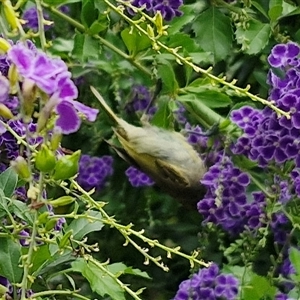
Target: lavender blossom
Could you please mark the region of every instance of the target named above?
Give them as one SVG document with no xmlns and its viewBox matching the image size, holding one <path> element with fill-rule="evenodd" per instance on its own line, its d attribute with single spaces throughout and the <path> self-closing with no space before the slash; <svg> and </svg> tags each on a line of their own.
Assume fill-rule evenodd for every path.
<svg viewBox="0 0 300 300">
<path fill-rule="evenodd" d="M 154 181 L 147 175 L 141 171 L 132 166 L 128 168 L 125 173 L 128 178 L 129 181 L 133 187 L 150 186 L 154 185 Z"/>
<path fill-rule="evenodd" d="M 144 6 L 146 11 L 151 15 L 153 15 L 158 12 L 160 12 L 162 16 L 166 21 L 170 21 L 171 20 L 175 17 L 182 16 L 182 12 L 178 8 L 183 4 L 183 0 L 133 0 L 131 4 L 137 7 L 142 7 Z"/>
<path fill-rule="evenodd" d="M 113 158 L 110 156 L 96 157 L 92 157 L 88 155 L 82 155 L 79 164 L 79 172 L 77 180 L 80 185 L 86 190 L 90 190 L 94 188 L 100 191 L 104 186 L 106 182 L 108 177 L 113 174 L 113 168 L 112 166 L 113 162 Z"/>
<path fill-rule="evenodd" d="M 212 264 L 211 266 L 206 269 L 202 269 L 197 273 L 193 275 L 190 279 L 184 281 L 179 285 L 179 289 L 176 294 L 174 300 L 195 300 L 199 299 L 216 300 L 223 299 L 232 300 L 237 299 L 238 293 L 238 288 L 239 282 L 233 275 L 229 274 L 220 274 L 218 266 L 216 264 Z"/>
<path fill-rule="evenodd" d="M 35 31 L 39 30 L 38 29 L 38 20 L 37 11 L 36 7 L 30 7 L 24 11 L 22 19 L 23 18 L 26 22 L 25 27 L 29 28 Z M 43 16 L 44 20 L 49 21 L 49 14 L 43 11 Z M 45 24 L 44 26 L 44 30 L 46 31 L 50 29 L 52 26 L 48 24 Z"/>
<path fill-rule="evenodd" d="M 60 128 L 63 134 L 69 134 L 75 132 L 79 129 L 81 122 L 77 112 L 81 113 L 88 120 L 92 122 L 95 121 L 98 111 L 97 109 L 90 108 L 74 100 L 78 95 L 77 89 L 71 78 L 71 74 L 67 69 L 66 64 L 59 58 L 50 58 L 44 53 L 34 48 L 28 48 L 24 43 L 18 43 L 9 49 L 7 56 L 10 63 L 15 65 L 19 73 L 23 78 L 23 82 L 32 82 L 45 93 L 49 95 L 49 99 L 41 112 L 39 122 L 39 126 L 44 126 L 48 119 L 51 112 L 54 111 L 59 115 L 55 125 Z"/>
</svg>

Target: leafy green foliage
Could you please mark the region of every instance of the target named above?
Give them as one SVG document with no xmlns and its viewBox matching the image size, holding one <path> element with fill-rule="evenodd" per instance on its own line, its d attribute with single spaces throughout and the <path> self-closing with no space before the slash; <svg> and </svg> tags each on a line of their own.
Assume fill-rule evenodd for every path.
<svg viewBox="0 0 300 300">
<path fill-rule="evenodd" d="M 77 220 L 73 220 L 70 224 L 67 229 L 72 230 L 74 238 L 80 240 L 89 233 L 101 230 L 103 228 L 103 224 L 101 221 L 102 218 L 100 213 L 93 211 L 89 211 L 86 213 L 87 217 L 87 218 L 83 219 L 83 218 Z M 90 221 L 88 218 L 90 215 L 94 219 Z"/>
<path fill-rule="evenodd" d="M 232 30 L 230 22 L 230 19 L 217 9 L 213 7 L 211 7 L 200 14 L 194 22 L 192 27 L 195 32 L 196 36 L 196 40 L 202 49 L 209 52 L 213 53 L 215 63 L 225 58 L 230 52 L 232 48 Z"/>
<path fill-rule="evenodd" d="M 248 23 L 249 24 L 247 28 L 245 30 L 241 27 L 237 29 L 236 33 L 237 41 L 242 45 L 245 50 L 246 53 L 252 55 L 252 54 L 256 54 L 262 51 L 265 47 L 269 41 L 269 40 L 271 33 L 271 28 L 269 24 L 263 23 L 260 22 L 256 20 L 253 20 Z"/>
<path fill-rule="evenodd" d="M 21 280 L 23 272 L 22 268 L 19 265 L 21 257 L 21 246 L 18 241 L 15 241 L 9 238 L 0 238 L 0 275 L 4 276 L 5 277 L 12 283 L 17 283 Z"/>
<path fill-rule="evenodd" d="M 109 270 L 109 266 L 103 266 L 103 269 L 100 269 L 91 263 L 87 262 L 83 259 L 79 259 L 72 263 L 73 271 L 81 273 L 90 283 L 92 290 L 101 296 L 108 295 L 113 299 L 125 300 L 124 290 L 120 286 L 116 285 L 116 279 L 109 275 L 110 274 L 115 275 L 123 269 L 117 268 L 112 268 L 116 270 L 114 274 L 113 271 Z"/>
<path fill-rule="evenodd" d="M 13 168 L 10 167 L 0 174 L 0 187 L 3 191 L 3 192 L 6 197 L 11 197 L 17 185 L 18 177 L 16 173 Z"/>
</svg>

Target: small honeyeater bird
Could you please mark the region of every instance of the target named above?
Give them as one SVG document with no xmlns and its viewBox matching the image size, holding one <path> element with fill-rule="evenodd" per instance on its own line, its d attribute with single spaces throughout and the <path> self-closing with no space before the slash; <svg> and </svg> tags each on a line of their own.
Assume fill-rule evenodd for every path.
<svg viewBox="0 0 300 300">
<path fill-rule="evenodd" d="M 192 146 L 186 141 L 184 136 L 177 132 L 164 129 L 148 124 L 144 124 L 141 128 L 130 124 L 116 115 L 111 109 L 96 89 L 91 86 L 91 90 L 100 103 L 101 107 L 115 124 L 113 128 L 114 132 L 123 148 L 113 147 L 119 156 L 145 173 L 154 180 L 157 185 L 173 197 L 182 201 L 182 202 L 189 201 L 194 203 L 202 199 L 205 190 L 200 181 L 206 171 L 206 167 L 204 162 Z"/>
</svg>

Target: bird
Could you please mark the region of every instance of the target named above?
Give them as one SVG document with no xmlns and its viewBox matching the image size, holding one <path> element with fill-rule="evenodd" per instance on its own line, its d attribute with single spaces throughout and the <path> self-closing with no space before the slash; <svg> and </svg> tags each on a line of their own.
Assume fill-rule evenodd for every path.
<svg viewBox="0 0 300 300">
<path fill-rule="evenodd" d="M 121 146 L 120 148 L 110 144 L 119 156 L 145 173 L 163 190 L 174 198 L 179 200 L 183 203 L 187 202 L 191 203 L 195 203 L 202 199 L 205 193 L 205 188 L 200 182 L 207 170 L 205 163 L 201 158 L 196 150 L 188 143 L 183 135 L 178 132 L 157 127 L 145 122 L 141 127 L 130 124 L 115 114 L 105 101 L 98 91 L 91 85 L 91 91 L 98 100 L 102 109 L 105 111 L 114 124 L 113 130 Z"/>
</svg>

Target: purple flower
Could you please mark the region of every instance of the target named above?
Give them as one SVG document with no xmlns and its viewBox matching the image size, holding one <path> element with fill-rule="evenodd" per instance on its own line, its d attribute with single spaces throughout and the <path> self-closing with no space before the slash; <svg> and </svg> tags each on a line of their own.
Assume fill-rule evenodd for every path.
<svg viewBox="0 0 300 300">
<path fill-rule="evenodd" d="M 174 300 L 189 300 L 191 299 L 196 300 L 200 299 L 215 300 L 223 299 L 232 300 L 237 299 L 239 282 L 233 275 L 229 274 L 220 274 L 218 266 L 216 264 L 212 264 L 210 267 L 202 269 L 197 273 L 193 275 L 190 279 L 184 281 L 179 285 L 179 289 L 176 294 Z"/>
<path fill-rule="evenodd" d="M 55 125 L 60 128 L 63 134 L 69 134 L 77 131 L 81 123 L 81 120 L 77 112 L 81 113 L 87 119 L 91 121 L 95 120 L 98 110 L 86 106 L 73 100 L 79 95 L 77 89 L 71 78 L 71 74 L 68 70 L 66 64 L 59 58 L 49 58 L 46 54 L 31 47 L 26 47 L 26 45 L 22 43 L 17 43 L 16 45 L 12 46 L 8 52 L 8 60 L 15 65 L 19 73 L 23 78 L 23 84 L 28 83 L 33 83 L 44 92 L 49 95 L 49 100 L 41 111 L 39 121 L 38 121 L 40 129 L 44 127 L 52 111 L 55 110 L 59 117 L 58 118 Z"/>
<path fill-rule="evenodd" d="M 132 166 L 128 168 L 125 173 L 128 178 L 129 181 L 133 187 L 150 186 L 152 186 L 154 183 L 155 182 L 144 173 Z"/>
<path fill-rule="evenodd" d="M 182 104 L 178 102 L 178 106 L 179 106 L 177 110 L 173 112 L 173 114 L 175 118 L 178 123 L 183 125 L 187 123 L 187 120 L 185 116 L 186 109 L 185 108 Z"/>
<path fill-rule="evenodd" d="M 28 246 L 29 244 L 29 239 L 27 239 L 30 235 L 26 230 L 22 230 L 21 232 L 20 230 L 20 235 L 26 238 L 22 239 L 20 239 L 20 244 L 23 246 Z"/>
<path fill-rule="evenodd" d="M 287 295 L 280 292 L 275 295 L 275 300 L 297 300 L 294 298 L 292 298 Z"/>
<path fill-rule="evenodd" d="M 9 295 L 12 295 L 13 291 L 13 287 L 7 278 L 6 278 L 2 276 L 0 276 L 0 283 L 1 285 L 6 287 L 7 288 L 7 292 L 5 292 Z"/>
<path fill-rule="evenodd" d="M 25 27 L 29 28 L 35 31 L 39 30 L 38 29 L 38 22 L 37 11 L 36 7 L 31 7 L 24 11 L 23 16 L 22 18 L 27 22 L 25 25 Z M 44 20 L 48 21 L 49 19 L 49 15 L 45 12 L 43 12 L 43 16 Z M 44 30 L 46 31 L 50 29 L 51 27 L 51 25 L 47 25 L 44 25 Z"/>
<path fill-rule="evenodd" d="M 78 182 L 84 189 L 89 190 L 95 188 L 99 191 L 103 188 L 108 178 L 113 172 L 112 163 L 113 165 L 113 158 L 110 156 L 96 157 L 92 157 L 88 155 L 82 155 L 80 159 L 79 166 Z"/>
<path fill-rule="evenodd" d="M 239 282 L 238 281 L 234 276 L 230 275 L 227 275 L 221 274 L 216 277 L 216 282 L 215 293 L 217 297 L 219 297 L 227 299 L 235 299 L 238 293 L 238 286 Z"/>
<path fill-rule="evenodd" d="M 179 9 L 179 7 L 183 4 L 183 0 L 133 0 L 132 3 L 133 6 L 140 7 L 144 6 L 146 10 L 146 11 L 150 13 L 150 15 L 154 15 L 155 13 L 160 12 L 162 16 L 166 21 L 171 21 L 174 17 L 178 16 L 177 17 L 182 15 L 182 13 Z"/>
<path fill-rule="evenodd" d="M 299 66 L 298 56 L 300 52 L 300 48 L 297 44 L 290 42 L 291 43 L 283 44 L 279 44 L 275 46 L 274 47 L 271 52 L 270 56 L 268 58 L 269 63 L 272 67 L 279 68 L 284 67 L 288 65 L 295 65 L 295 64 Z"/>
<path fill-rule="evenodd" d="M 157 108 L 153 106 L 149 108 L 148 107 L 151 103 L 151 95 L 148 88 L 142 85 L 137 85 L 133 87 L 133 95 L 132 99 L 125 107 L 127 113 L 133 113 L 140 112 L 144 113 L 148 108 L 147 114 L 151 116 L 155 113 Z"/>
</svg>

